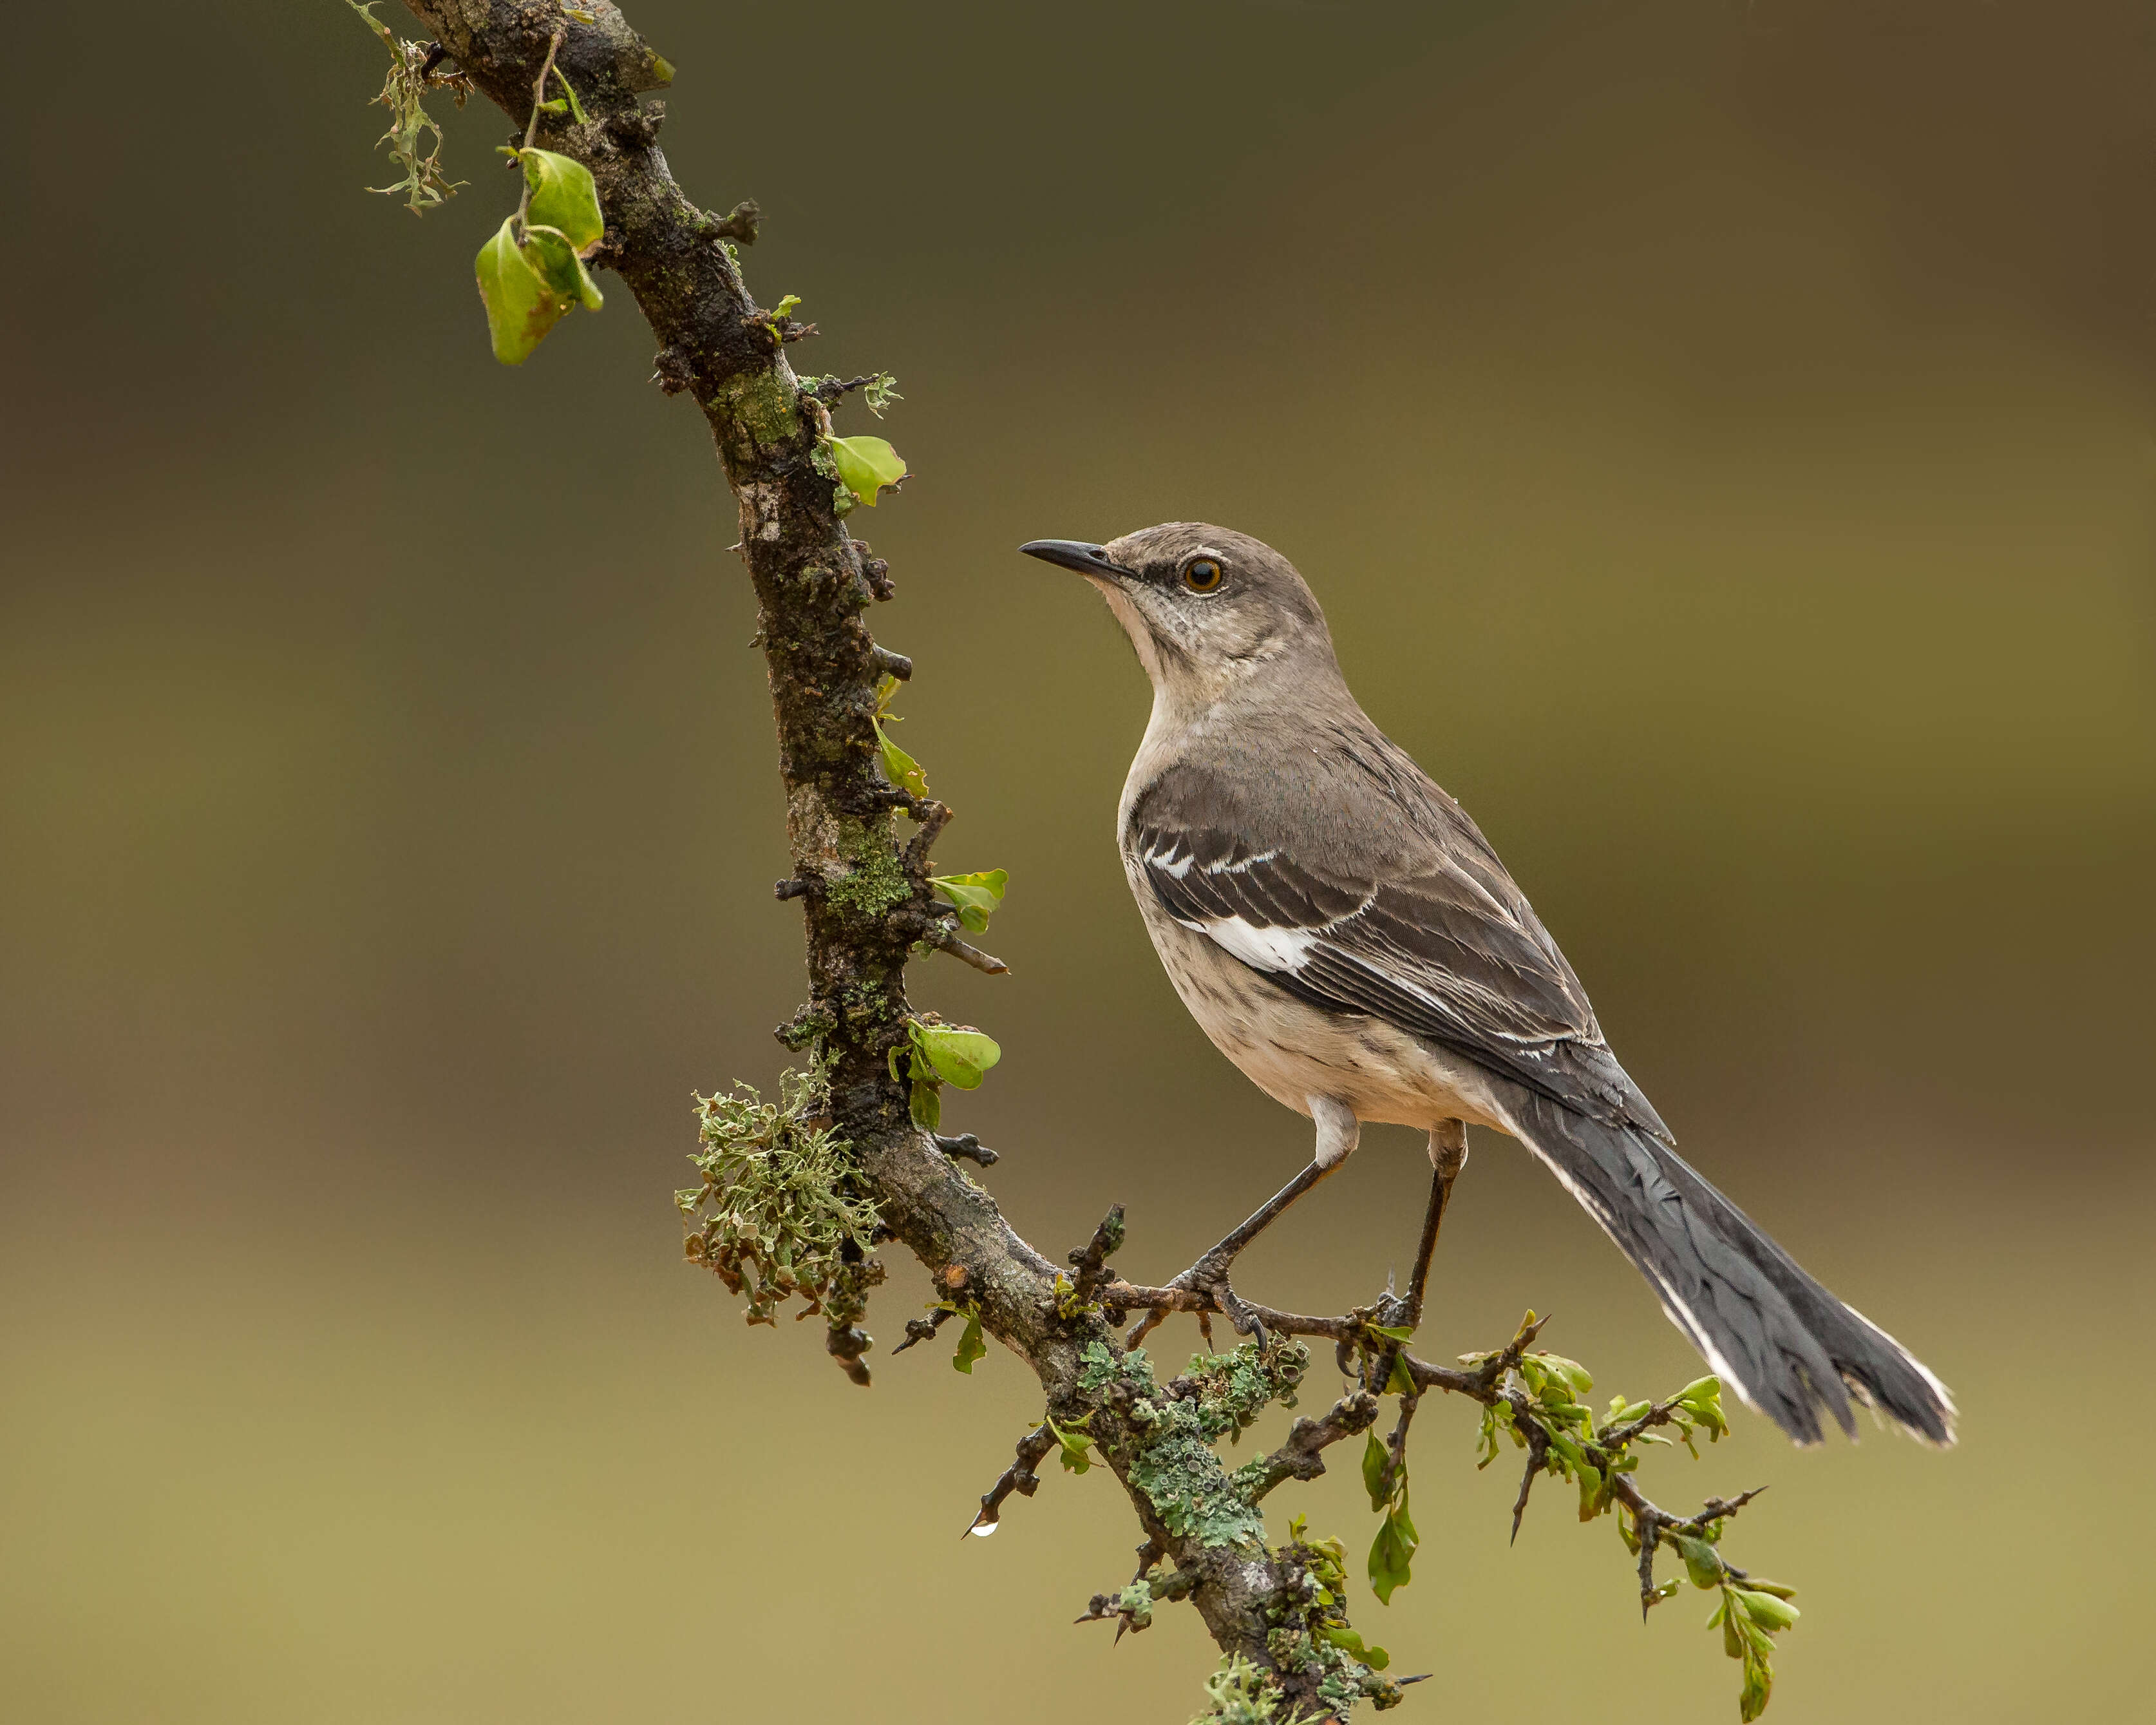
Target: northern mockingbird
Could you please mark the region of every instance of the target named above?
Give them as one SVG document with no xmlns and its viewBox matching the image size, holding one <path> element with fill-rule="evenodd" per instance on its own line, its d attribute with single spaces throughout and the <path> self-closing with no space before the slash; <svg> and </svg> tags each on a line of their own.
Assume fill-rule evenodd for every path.
<svg viewBox="0 0 2156 1725">
<path fill-rule="evenodd" d="M 1227 1280 L 1235 1254 L 1354 1150 L 1365 1120 L 1425 1129 L 1435 1174 L 1409 1300 L 1419 1310 L 1437 1229 L 1473 1123 L 1517 1138 L 1556 1176 L 1653 1285 L 1667 1315 L 1727 1385 L 1802 1443 L 1821 1436 L 1823 1411 L 1853 1435 L 1852 1396 L 1933 1443 L 1951 1443 L 1954 1408 L 1944 1386 L 1890 1336 L 1834 1297 L 1676 1153 L 1668 1129 L 1609 1051 L 1581 983 L 1472 820 L 1363 713 L 1342 678 L 1319 604 L 1287 559 L 1248 535 L 1203 523 L 1170 523 L 1101 544 L 1040 539 L 1020 548 L 1087 577 L 1127 633 L 1154 689 L 1151 718 L 1120 800 L 1119 849 L 1148 933 L 1178 995 L 1210 1040 L 1265 1093 L 1315 1122 L 1316 1156 L 1309 1166 L 1175 1281 L 1209 1292 L 1245 1334 L 1255 1321 Z"/>
</svg>

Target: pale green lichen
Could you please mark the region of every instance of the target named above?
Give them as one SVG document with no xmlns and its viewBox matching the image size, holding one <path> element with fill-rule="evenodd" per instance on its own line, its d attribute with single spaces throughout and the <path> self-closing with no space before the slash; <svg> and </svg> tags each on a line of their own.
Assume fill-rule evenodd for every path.
<svg viewBox="0 0 2156 1725">
<path fill-rule="evenodd" d="M 752 459 L 758 451 L 767 451 L 791 442 L 801 434 L 798 392 L 790 381 L 781 379 L 782 366 L 752 368 L 729 378 L 708 406 L 726 418 L 750 440 L 754 446 L 739 452 L 744 459 Z"/>
<path fill-rule="evenodd" d="M 748 1295 L 747 1321 L 772 1323 L 778 1304 L 797 1293 L 817 1311 L 843 1266 L 843 1251 L 849 1239 L 865 1246 L 878 1223 L 875 1204 L 850 1191 L 850 1147 L 827 1124 L 829 1103 L 827 1064 L 813 1048 L 808 1070 L 783 1074 L 778 1101 L 767 1103 L 752 1087 L 737 1084 L 729 1094 L 696 1098 L 702 1150 L 690 1158 L 704 1177 L 701 1187 L 676 1192 L 675 1202 L 689 1223 L 685 1253 L 717 1274 L 732 1292 Z"/>
<path fill-rule="evenodd" d="M 1294 1725 L 1281 1717 L 1281 1693 L 1273 1674 L 1239 1652 L 1231 1652 L 1205 1682 L 1209 1705 L 1205 1711 L 1194 1717 L 1188 1725 Z"/>
<path fill-rule="evenodd" d="M 872 827 L 842 846 L 842 854 L 850 866 L 845 873 L 829 878 L 825 888 L 828 900 L 870 916 L 880 916 L 911 899 L 915 890 L 890 842 L 887 832 L 880 832 Z"/>
<path fill-rule="evenodd" d="M 1141 1434 L 1127 1462 L 1128 1477 L 1145 1495 L 1169 1534 L 1209 1547 L 1261 1547 L 1265 1532 L 1253 1478 L 1228 1475 L 1213 1446 L 1224 1436 L 1237 1436 L 1273 1401 L 1294 1405 L 1295 1390 L 1309 1363 L 1308 1349 L 1291 1337 L 1274 1336 L 1265 1344 L 1246 1341 L 1226 1355 L 1194 1357 L 1184 1375 L 1165 1390 L 1157 1385 L 1142 1349 L 1116 1356 L 1104 1341 L 1090 1342 L 1081 1354 L 1081 1390 L 1101 1395 L 1119 1381 L 1128 1394 L 1127 1418 Z"/>
</svg>

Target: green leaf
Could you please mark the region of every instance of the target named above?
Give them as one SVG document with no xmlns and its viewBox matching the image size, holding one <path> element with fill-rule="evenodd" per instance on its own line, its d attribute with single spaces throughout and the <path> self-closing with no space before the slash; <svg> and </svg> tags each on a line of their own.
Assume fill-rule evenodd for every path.
<svg viewBox="0 0 2156 1725">
<path fill-rule="evenodd" d="M 1061 1465 L 1065 1470 L 1081 1475 L 1089 1470 L 1092 1462 L 1087 1450 L 1091 1439 L 1081 1432 L 1066 1431 L 1057 1426 L 1052 1418 L 1045 1422 L 1060 1445 L 1059 1458 Z"/>
<path fill-rule="evenodd" d="M 518 152 L 529 191 L 526 219 L 528 226 L 548 226 L 561 230 L 580 257 L 588 256 L 603 237 L 604 222 L 592 174 L 583 164 L 562 153 L 528 147 Z"/>
<path fill-rule="evenodd" d="M 933 1133 L 940 1128 L 940 1089 L 935 1083 L 916 1079 L 911 1084 L 909 1094 L 909 1115 L 913 1124 L 922 1130 Z"/>
<path fill-rule="evenodd" d="M 566 235 L 555 228 L 534 224 L 527 226 L 526 253 L 549 282 L 566 301 L 573 301 L 594 312 L 603 308 L 603 297 Z"/>
<path fill-rule="evenodd" d="M 1551 1377 L 1561 1381 L 1575 1396 L 1583 1396 L 1592 1390 L 1594 1380 L 1588 1370 L 1578 1362 L 1565 1357 L 1546 1352 L 1539 1352 L 1527 1357 L 1538 1362 Z"/>
<path fill-rule="evenodd" d="M 913 757 L 893 741 L 884 729 L 880 719 L 874 723 L 886 776 L 893 785 L 905 790 L 916 797 L 925 797 L 929 795 L 925 774 Z"/>
<path fill-rule="evenodd" d="M 1411 1580 L 1410 1566 L 1419 1540 L 1408 1512 L 1407 1496 L 1404 1490 L 1397 1507 L 1388 1513 L 1372 1546 L 1367 1569 L 1373 1590 L 1381 1603 L 1389 1604 L 1394 1590 Z"/>
<path fill-rule="evenodd" d="M 1745 1725 L 1750 1725 L 1763 1713 L 1771 1695 L 1772 1678 L 1771 1668 L 1763 1661 L 1748 1661 L 1745 1666 L 1744 1681 L 1740 1697 L 1740 1717 Z"/>
<path fill-rule="evenodd" d="M 475 266 L 479 290 L 486 310 L 495 357 L 503 364 L 521 364 L 569 308 L 570 301 L 540 268 L 537 259 L 516 240 L 512 215 L 479 252 Z"/>
<path fill-rule="evenodd" d="M 1383 1393 L 1411 1397 L 1416 1393 L 1414 1381 L 1402 1355 L 1394 1354 L 1386 1386 Z"/>
<path fill-rule="evenodd" d="M 991 914 L 1004 898 L 1009 878 L 1007 870 L 998 869 L 956 876 L 931 877 L 929 883 L 951 899 L 963 925 L 973 932 L 985 931 Z"/>
<path fill-rule="evenodd" d="M 1389 1452 L 1373 1431 L 1367 1434 L 1366 1445 L 1362 1461 L 1362 1474 L 1373 1511 L 1383 1510 L 1390 1495 L 1386 1477 Z"/>
<path fill-rule="evenodd" d="M 588 123 L 588 116 L 572 85 L 557 66 L 552 68 L 553 75 L 560 83 L 565 93 L 569 108 L 578 124 Z M 587 22 L 593 21 L 590 14 L 581 14 Z"/>
<path fill-rule="evenodd" d="M 952 1362 L 955 1370 L 970 1375 L 975 1362 L 985 1357 L 986 1350 L 978 1310 L 975 1307 L 968 1311 L 966 1325 L 956 1348 Z"/>
<path fill-rule="evenodd" d="M 874 507 L 882 487 L 894 485 L 908 474 L 907 466 L 886 440 L 871 435 L 845 438 L 833 437 L 826 440 L 838 469 L 840 481 L 861 504 Z"/>
<path fill-rule="evenodd" d="M 1414 1326 L 1380 1326 L 1373 1324 L 1367 1326 L 1371 1333 L 1394 1341 L 1405 1342 L 1413 1336 Z"/>
<path fill-rule="evenodd" d="M 1604 1484 L 1604 1477 L 1600 1470 L 1584 1460 L 1577 1468 L 1579 1489 L 1579 1519 L 1584 1522 L 1594 1521 L 1602 1506 L 1599 1501 Z"/>
<path fill-rule="evenodd" d="M 941 1079 L 968 1091 L 980 1086 L 986 1073 L 1000 1061 L 1000 1047 L 983 1032 L 970 1028 L 924 1024 L 914 1020 L 910 1027 L 915 1043 Z"/>
<path fill-rule="evenodd" d="M 1676 1534 L 1672 1536 L 1694 1586 L 1704 1589 L 1721 1586 L 1724 1575 L 1724 1566 L 1717 1551 L 1707 1542 L 1690 1535 Z"/>
<path fill-rule="evenodd" d="M 1329 1625 L 1322 1626 L 1320 1632 L 1329 1643 L 1366 1663 L 1373 1670 L 1383 1671 L 1389 1666 L 1389 1655 L 1383 1648 L 1367 1645 L 1358 1631 L 1344 1625 Z"/>
<path fill-rule="evenodd" d="M 1784 1630 L 1793 1627 L 1801 1614 L 1798 1608 L 1773 1594 L 1746 1588 L 1736 1588 L 1732 1590 L 1755 1625 L 1769 1632 Z"/>
</svg>

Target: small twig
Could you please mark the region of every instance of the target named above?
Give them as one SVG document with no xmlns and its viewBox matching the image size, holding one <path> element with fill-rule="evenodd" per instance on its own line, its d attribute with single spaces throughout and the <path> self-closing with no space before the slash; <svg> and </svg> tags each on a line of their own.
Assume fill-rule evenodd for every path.
<svg viewBox="0 0 2156 1725">
<path fill-rule="evenodd" d="M 812 393 L 821 401 L 829 405 L 835 405 L 847 394 L 866 387 L 878 381 L 880 374 L 859 376 L 842 381 L 834 378 L 827 378 L 820 381 Z"/>
<path fill-rule="evenodd" d="M 1366 1431 L 1376 1423 L 1380 1411 L 1379 1399 L 1367 1390 L 1358 1389 L 1337 1402 L 1322 1419 L 1297 1418 L 1281 1446 L 1243 1471 L 1252 1482 L 1250 1498 L 1255 1503 L 1288 1478 L 1308 1481 L 1326 1472 L 1322 1451 L 1332 1444 Z"/>
<path fill-rule="evenodd" d="M 918 828 L 901 854 L 901 864 L 915 879 L 926 879 L 931 853 L 939 835 L 952 817 L 952 810 L 939 801 L 931 798 L 916 798 L 901 790 L 896 801 L 918 824 Z"/>
<path fill-rule="evenodd" d="M 1118 1202 L 1111 1208 L 1086 1246 L 1071 1250 L 1067 1259 L 1077 1270 L 1072 1296 L 1076 1305 L 1091 1305 L 1104 1279 L 1113 1276 L 1106 1262 L 1108 1256 L 1120 1249 L 1125 1239 L 1124 1206 Z"/>
<path fill-rule="evenodd" d="M 744 245 L 754 245 L 757 237 L 761 211 L 757 200 L 751 198 L 738 202 L 727 217 L 713 224 L 707 231 L 716 238 L 731 239 Z"/>
<path fill-rule="evenodd" d="M 1525 1398 L 1516 1403 L 1515 1426 L 1524 1424 L 1527 1449 L 1527 1458 L 1512 1514 L 1510 1543 L 1516 1543 L 1534 1482 L 1545 1466 L 1548 1449 L 1548 1434 L 1539 1422 L 1531 1419 L 1521 1419 L 1519 1409 Z"/>
<path fill-rule="evenodd" d="M 1421 1392 L 1419 1387 L 1411 1392 L 1402 1395 L 1398 1419 L 1394 1429 L 1386 1441 L 1387 1458 L 1383 1486 L 1388 1494 L 1391 1491 L 1404 1469 L 1404 1453 L 1409 1428 L 1419 1404 Z"/>
<path fill-rule="evenodd" d="M 893 1356 L 933 1337 L 942 1325 L 956 1314 L 950 1307 L 938 1307 L 930 1316 L 909 1320 L 905 1326 L 906 1339 L 895 1346 L 892 1351 Z"/>
<path fill-rule="evenodd" d="M 1009 967 L 1004 961 L 972 945 L 960 938 L 948 922 L 942 923 L 926 938 L 930 945 L 959 959 L 978 971 L 989 975 L 1008 975 Z"/>
<path fill-rule="evenodd" d="M 999 1159 L 997 1152 L 981 1145 L 976 1134 L 967 1133 L 955 1135 L 930 1134 L 937 1149 L 954 1158 L 970 1161 L 984 1168 L 993 1166 Z"/>
<path fill-rule="evenodd" d="M 1052 1429 L 1045 1424 L 1028 1434 L 1017 1445 L 1015 1460 L 982 1498 L 980 1510 L 964 1532 L 968 1535 L 993 1529 L 999 1522 L 1000 1506 L 1014 1491 L 1029 1498 L 1038 1489 L 1040 1481 L 1034 1468 L 1058 1441 Z"/>
<path fill-rule="evenodd" d="M 1183 1599 L 1196 1589 L 1197 1578 L 1194 1573 L 1178 1568 L 1155 1580 L 1150 1580 L 1151 1564 L 1166 1553 L 1150 1542 L 1140 1547 L 1141 1566 L 1132 1583 L 1149 1580 L 1152 1604 L 1171 1603 Z M 1133 1614 L 1122 1605 L 1120 1593 L 1094 1594 L 1085 1614 L 1073 1622 L 1079 1625 L 1113 1619 L 1118 1622 L 1117 1643 L 1127 1631 L 1135 1632 L 1146 1625 L 1133 1622 Z M 1154 1554 L 1149 1560 L 1146 1554 L 1150 1551 Z"/>
<path fill-rule="evenodd" d="M 879 669 L 903 682 L 911 679 L 914 667 L 911 658 L 877 645 L 871 648 L 871 657 Z"/>
<path fill-rule="evenodd" d="M 553 71 L 556 55 L 566 36 L 566 30 L 557 30 L 552 36 L 533 89 L 532 105 L 521 148 L 527 152 L 534 147 L 537 126 L 544 101 L 546 82 Z M 526 220 L 531 189 L 530 177 L 523 173 L 521 154 L 516 163 L 525 185 L 516 215 L 516 231 L 521 234 L 526 232 Z"/>
</svg>

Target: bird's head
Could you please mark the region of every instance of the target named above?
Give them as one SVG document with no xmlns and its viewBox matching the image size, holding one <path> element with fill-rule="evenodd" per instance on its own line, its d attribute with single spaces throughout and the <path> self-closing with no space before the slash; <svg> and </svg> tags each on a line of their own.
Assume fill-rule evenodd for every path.
<svg viewBox="0 0 2156 1725">
<path fill-rule="evenodd" d="M 1204 523 L 1169 523 L 1135 532 L 1104 544 L 1062 540 L 1036 540 L 1019 548 L 1026 554 L 1076 571 L 1099 588 L 1128 636 L 1158 695 L 1179 709 L 1195 712 L 1210 707 L 1241 687 L 1281 675 L 1338 674 L 1322 610 L 1301 576 L 1280 553 L 1246 534 Z"/>
</svg>

